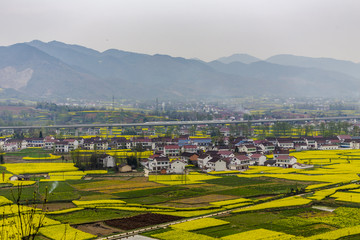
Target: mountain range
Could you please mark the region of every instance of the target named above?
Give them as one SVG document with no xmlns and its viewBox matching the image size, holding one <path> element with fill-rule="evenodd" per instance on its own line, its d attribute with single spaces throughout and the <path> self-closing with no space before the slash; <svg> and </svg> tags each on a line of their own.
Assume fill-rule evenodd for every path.
<svg viewBox="0 0 360 240">
<path fill-rule="evenodd" d="M 150 55 L 130 52 L 114 49 L 101 52 L 78 45 L 71 45 L 56 41 L 46 43 L 36 40 L 28 43 L 20 43 L 5 47 L 0 47 L 0 98 L 13 98 L 56 101 L 68 98 L 77 99 L 98 99 L 105 100 L 113 97 L 131 99 L 186 99 L 219 98 L 246 96 L 284 96 L 288 97 L 309 96 L 333 97 L 346 96 L 358 96 L 358 90 L 360 86 L 360 64 L 347 61 L 325 58 L 314 58 L 289 55 L 277 55 L 264 60 L 259 59 L 246 54 L 237 54 L 210 62 L 206 62 L 196 59 L 188 59 L 156 54 Z"/>
</svg>

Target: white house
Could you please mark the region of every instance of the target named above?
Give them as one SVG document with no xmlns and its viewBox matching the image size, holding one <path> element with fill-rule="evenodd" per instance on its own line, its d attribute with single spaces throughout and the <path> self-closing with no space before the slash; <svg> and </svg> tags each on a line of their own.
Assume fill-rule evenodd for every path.
<svg viewBox="0 0 360 240">
<path fill-rule="evenodd" d="M 44 148 L 47 149 L 54 149 L 55 143 L 59 141 L 60 140 L 48 138 L 47 140 L 45 137 L 44 144 Z"/>
<path fill-rule="evenodd" d="M 201 154 L 198 158 L 198 164 L 199 168 L 204 168 L 209 160 L 213 159 L 212 158 L 210 154 Z"/>
<path fill-rule="evenodd" d="M 160 171 L 164 169 L 167 170 L 170 168 L 170 161 L 168 157 L 164 157 L 160 156 L 155 158 L 151 160 L 149 157 L 148 165 L 148 169 L 151 171 Z"/>
<path fill-rule="evenodd" d="M 218 153 L 220 156 L 225 158 L 230 157 L 235 157 L 234 153 L 232 151 L 226 150 L 219 150 Z"/>
<path fill-rule="evenodd" d="M 288 156 L 284 155 L 280 155 L 282 156 L 279 156 L 275 159 L 273 159 L 277 162 L 273 165 L 276 166 L 281 167 L 288 168 L 292 167 L 297 161 L 297 159 L 295 157 L 287 155 Z"/>
<path fill-rule="evenodd" d="M 195 153 L 197 152 L 198 148 L 196 145 L 184 145 L 182 148 L 182 152 Z"/>
<path fill-rule="evenodd" d="M 238 147 L 239 152 L 251 153 L 256 152 L 256 146 L 253 144 L 242 144 L 239 146 Z"/>
<path fill-rule="evenodd" d="M 210 160 L 209 160 L 206 165 L 206 168 L 208 172 L 213 171 L 223 171 L 227 170 L 226 163 L 223 159 L 218 159 L 214 158 Z"/>
<path fill-rule="evenodd" d="M 266 160 L 267 160 L 266 156 L 265 156 L 262 154 L 252 154 L 250 157 L 250 165 L 263 165 Z"/>
<path fill-rule="evenodd" d="M 184 173 L 185 167 L 187 164 L 184 162 L 180 160 L 173 160 L 170 164 L 170 172 L 175 173 L 179 173 L 177 174 Z"/>
<path fill-rule="evenodd" d="M 339 149 L 339 146 L 334 144 L 323 144 L 325 145 L 321 145 L 317 148 L 320 150 L 335 150 Z"/>
<path fill-rule="evenodd" d="M 5 152 L 10 152 L 19 150 L 18 149 L 18 147 L 17 142 L 10 141 L 6 141 L 2 146 L 2 150 Z"/>
<path fill-rule="evenodd" d="M 294 148 L 294 144 L 292 139 L 277 139 L 277 145 L 281 148 Z"/>
<path fill-rule="evenodd" d="M 244 155 L 238 155 L 235 157 L 230 157 L 225 159 L 225 160 L 227 163 L 227 168 L 231 170 L 237 170 L 248 169 L 249 164 L 250 160 L 250 159 L 248 156 Z"/>
<path fill-rule="evenodd" d="M 275 148 L 275 147 L 272 143 L 268 142 L 264 142 L 262 143 L 261 143 L 258 145 L 262 150 L 264 153 L 267 153 L 274 150 Z"/>
<path fill-rule="evenodd" d="M 317 149 L 318 147 L 318 145 L 316 139 L 313 137 L 307 137 L 306 136 L 305 141 L 308 147 L 308 149 Z"/>
<path fill-rule="evenodd" d="M 68 142 L 69 150 L 70 151 L 77 149 L 79 146 L 79 141 L 75 139 L 65 139 L 64 142 Z"/>
<path fill-rule="evenodd" d="M 178 145 L 167 145 L 165 146 L 164 147 L 164 155 L 167 156 L 179 156 L 180 150 Z"/>
<path fill-rule="evenodd" d="M 68 142 L 62 141 L 58 142 L 56 142 L 55 145 L 55 151 L 57 152 L 61 152 L 65 153 L 69 152 L 69 146 Z"/>
<path fill-rule="evenodd" d="M 99 162 L 101 165 L 102 163 L 104 168 L 108 168 L 115 167 L 116 165 L 114 157 L 107 154 L 105 154 L 100 156 L 99 157 Z"/>
</svg>

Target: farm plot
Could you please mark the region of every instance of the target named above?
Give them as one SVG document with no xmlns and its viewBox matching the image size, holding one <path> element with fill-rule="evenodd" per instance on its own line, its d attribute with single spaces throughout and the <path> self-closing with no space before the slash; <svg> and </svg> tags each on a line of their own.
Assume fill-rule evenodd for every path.
<svg viewBox="0 0 360 240">
<path fill-rule="evenodd" d="M 188 198 L 177 200 L 176 200 L 171 201 L 177 203 L 190 204 L 190 205 L 197 204 L 212 204 L 212 201 L 224 201 L 236 198 L 237 197 L 225 195 L 212 194 L 208 194 L 210 195 L 199 196 L 199 197 Z"/>
<path fill-rule="evenodd" d="M 84 210 L 75 211 L 67 213 L 59 214 L 52 214 L 50 211 L 49 216 L 51 218 L 61 222 L 66 222 L 70 224 L 82 224 L 108 220 L 134 216 L 142 213 L 137 212 L 125 211 L 124 211 L 113 209 L 82 209 Z"/>
<path fill-rule="evenodd" d="M 155 187 L 159 187 L 164 186 L 153 182 L 147 182 L 145 178 L 133 178 L 135 179 L 127 180 L 112 180 L 88 181 L 85 183 L 75 183 L 71 185 L 77 189 L 83 191 L 94 191 L 106 194 L 110 194 L 133 190 L 137 190 Z"/>
<path fill-rule="evenodd" d="M 178 217 L 169 215 L 157 214 L 150 213 L 146 214 L 143 214 L 132 217 L 119 219 L 110 220 L 104 221 L 107 225 L 125 230 L 130 230 L 159 224 L 178 220 L 182 219 L 182 217 Z"/>
<path fill-rule="evenodd" d="M 216 179 L 220 177 L 218 177 L 205 174 L 195 173 L 196 172 L 185 175 L 150 175 L 149 177 L 149 181 L 153 181 L 159 183 L 169 185 L 178 185 L 195 184 L 204 183 L 204 181 L 212 179 Z"/>
<path fill-rule="evenodd" d="M 42 162 L 40 163 L 10 163 L 2 164 L 1 166 L 5 167 L 8 171 L 14 174 L 33 174 L 42 173 L 61 172 L 72 171 L 76 171 L 79 169 L 75 167 L 73 163 L 54 163 Z"/>
<path fill-rule="evenodd" d="M 40 229 L 40 234 L 50 239 L 55 239 L 53 240 L 62 239 L 80 239 L 78 240 L 92 239 L 96 237 L 97 236 L 87 233 L 83 232 L 74 228 L 67 224 L 61 224 L 59 225 L 47 226 Z"/>
<path fill-rule="evenodd" d="M 211 227 L 220 226 L 227 224 L 229 224 L 229 222 L 213 218 L 201 218 L 203 219 L 198 219 L 187 222 L 171 225 L 171 228 L 176 229 L 182 230 L 189 231 L 207 228 Z"/>
<path fill-rule="evenodd" d="M 15 152 L 10 152 L 6 153 L 6 156 L 10 156 L 27 157 L 34 158 L 36 159 L 50 157 L 50 154 L 53 152 L 50 150 L 44 150 L 41 148 L 28 148 Z"/>
<path fill-rule="evenodd" d="M 256 236 L 258 237 L 264 237 L 268 234 L 278 236 L 277 238 L 270 238 L 271 236 L 267 239 L 289 239 L 286 237 L 291 237 L 291 239 L 297 239 L 329 231 L 336 230 L 336 228 L 323 222 L 317 218 L 324 218 L 328 217 L 319 210 L 308 208 L 298 208 L 296 209 L 287 209 L 279 211 L 267 211 L 249 212 L 238 214 L 232 214 L 228 216 L 219 217 L 219 219 L 230 223 L 226 225 L 217 226 L 193 231 L 198 234 L 205 235 L 216 238 L 227 239 L 253 239 L 251 234 L 262 231 L 265 233 Z M 326 213 L 331 217 L 336 214 Z M 255 236 L 254 239 L 258 239 Z"/>
<path fill-rule="evenodd" d="M 275 208 L 279 208 L 288 207 L 305 205 L 310 203 L 312 201 L 311 200 L 300 197 L 294 196 L 296 197 L 288 197 L 281 199 L 276 200 L 252 206 L 235 211 L 234 212 L 234 213 L 238 212 L 251 211 L 266 209 Z"/>
</svg>

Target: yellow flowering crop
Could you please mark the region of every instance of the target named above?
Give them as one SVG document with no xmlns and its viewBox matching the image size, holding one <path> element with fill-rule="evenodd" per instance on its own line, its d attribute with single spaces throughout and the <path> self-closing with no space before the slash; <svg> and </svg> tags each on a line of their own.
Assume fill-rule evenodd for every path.
<svg viewBox="0 0 360 240">
<path fill-rule="evenodd" d="M 310 185 L 305 188 L 307 190 L 311 190 L 324 187 L 332 185 L 334 185 L 334 183 L 323 183 L 319 184 L 314 184 Z"/>
<path fill-rule="evenodd" d="M 48 226 L 40 228 L 40 234 L 41 234 L 48 238 L 57 240 L 60 239 L 73 239 L 82 240 L 95 238 L 97 236 L 87 233 L 86 233 L 74 228 L 67 224 L 62 224 L 58 225 Z"/>
<path fill-rule="evenodd" d="M 35 224 L 41 222 L 42 225 L 44 226 L 60 224 L 60 222 L 46 217 L 44 217 L 44 215 L 40 213 L 41 214 L 29 214 L 29 216 L 26 215 L 28 214 L 21 215 L 21 220 L 22 222 L 26 222 L 29 218 L 31 215 L 31 222 Z M 8 225 L 21 226 L 20 219 L 20 217 L 18 216 L 12 216 L 14 217 L 10 217 L 4 218 L 1 224 L 6 225 Z"/>
<path fill-rule="evenodd" d="M 13 173 L 16 174 L 24 174 L 29 173 L 27 174 L 42 173 L 58 172 L 69 171 L 76 171 L 78 170 L 74 165 L 73 163 L 47 163 L 43 162 L 41 163 L 9 163 L 1 165 L 1 166 L 5 167 L 8 171 Z"/>
<path fill-rule="evenodd" d="M 14 205 L 8 205 L 0 206 L 0 214 L 7 215 L 11 215 L 18 212 L 18 208 L 19 209 L 17 205 L 13 204 Z M 24 206 L 20 206 L 20 211 L 23 212 L 28 212 L 34 210 L 32 207 Z M 40 211 L 40 209 L 35 209 L 36 211 Z"/>
<path fill-rule="evenodd" d="M 221 239 L 226 240 L 249 239 L 247 240 L 278 240 L 283 239 L 281 240 L 290 239 L 300 239 L 302 238 L 297 238 L 296 236 L 283 233 L 260 228 L 261 229 L 252 230 L 235 234 L 222 237 Z"/>
<path fill-rule="evenodd" d="M 40 182 L 49 182 L 60 181 L 64 181 L 67 179 L 57 179 L 51 178 L 53 179 L 40 179 Z"/>
<path fill-rule="evenodd" d="M 360 186 L 360 185 L 356 184 L 348 184 L 350 185 L 346 185 L 329 189 L 321 190 L 317 191 L 312 195 L 314 196 L 307 197 L 310 199 L 321 200 L 328 196 L 332 195 L 333 194 L 338 190 L 343 189 L 352 189 L 359 188 Z"/>
<path fill-rule="evenodd" d="M 49 155 L 51 156 L 47 157 L 23 157 L 23 160 L 53 160 L 60 159 L 61 157 L 61 156 L 50 154 Z"/>
<path fill-rule="evenodd" d="M 103 200 L 94 200 L 84 201 L 74 200 L 73 202 L 76 206 L 80 207 L 93 206 L 113 205 L 121 204 L 120 205 L 126 204 L 127 203 L 121 200 L 111 199 L 105 199 Z"/>
<path fill-rule="evenodd" d="M 216 171 L 210 172 L 208 173 L 214 175 L 225 174 L 230 174 L 234 173 L 235 174 L 241 172 L 238 170 L 230 170 L 228 171 Z"/>
<path fill-rule="evenodd" d="M 72 180 L 78 180 L 82 179 L 83 176 L 70 176 L 64 175 L 66 176 L 51 176 L 49 180 L 52 181 L 57 181 Z"/>
<path fill-rule="evenodd" d="M 337 192 L 330 197 L 332 197 L 336 199 L 338 201 L 353 202 L 360 203 L 360 193 L 352 192 Z"/>
<path fill-rule="evenodd" d="M 174 210 L 169 209 L 150 208 L 144 207 L 138 206 L 140 207 L 133 206 L 129 206 L 125 205 L 126 206 L 98 206 L 95 208 L 102 209 L 113 209 L 125 211 L 132 211 L 149 212 L 170 212 Z"/>
<path fill-rule="evenodd" d="M 249 211 L 259 210 L 271 208 L 277 208 L 295 206 L 310 204 L 311 200 L 296 196 L 291 196 L 293 197 L 288 197 L 260 204 L 248 207 L 238 210 L 234 211 L 234 213 Z"/>
<path fill-rule="evenodd" d="M 83 172 L 86 174 L 106 174 L 109 172 L 106 170 L 87 170 Z"/>
<path fill-rule="evenodd" d="M 54 211 L 50 212 L 47 212 L 47 214 L 61 214 L 73 212 L 82 210 L 85 208 L 76 207 L 78 208 L 72 208 L 61 210 Z"/>
<path fill-rule="evenodd" d="M 3 205 L 12 204 L 13 202 L 2 196 L 0 196 L 0 205 Z"/>
<path fill-rule="evenodd" d="M 81 176 L 85 175 L 85 173 L 81 171 L 69 171 L 65 172 L 57 172 L 49 173 L 49 176 L 60 176 L 67 175 L 76 176 L 81 175 Z"/>
<path fill-rule="evenodd" d="M 173 231 L 169 231 L 162 233 L 151 235 L 152 237 L 160 239 L 169 240 L 177 240 L 181 239 L 192 240 L 215 240 L 215 238 L 208 236 L 180 230 L 171 230 Z"/>
<path fill-rule="evenodd" d="M 358 180 L 359 178 L 356 173 L 352 173 L 348 174 L 339 174 L 335 177 L 332 175 L 320 175 L 298 174 L 242 174 L 237 176 L 242 177 L 269 177 L 285 179 L 297 181 L 312 181 L 316 182 L 333 183 L 347 183 L 354 180 Z"/>
<path fill-rule="evenodd" d="M 196 230 L 210 227 L 219 226 L 227 224 L 229 224 L 230 223 L 222 220 L 211 218 L 201 218 L 203 219 L 198 219 L 182 223 L 171 225 L 171 228 L 188 231 Z"/>
<path fill-rule="evenodd" d="M 360 234 L 360 225 L 357 226 L 344 228 L 343 228 L 328 232 L 316 235 L 306 238 L 306 239 L 313 240 L 325 239 L 327 240 L 334 239 L 338 239 L 345 236 L 351 235 Z"/>
</svg>

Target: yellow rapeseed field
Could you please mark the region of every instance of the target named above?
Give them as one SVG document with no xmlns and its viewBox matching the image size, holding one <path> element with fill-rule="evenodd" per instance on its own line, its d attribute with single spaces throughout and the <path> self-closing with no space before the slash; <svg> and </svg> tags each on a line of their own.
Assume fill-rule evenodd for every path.
<svg viewBox="0 0 360 240">
<path fill-rule="evenodd" d="M 206 235 L 189 232 L 181 230 L 171 230 L 173 231 L 169 231 L 162 233 L 155 234 L 151 235 L 152 237 L 160 239 L 169 240 L 177 240 L 181 239 L 194 240 L 213 240 L 217 239 Z"/>
<path fill-rule="evenodd" d="M 310 203 L 312 201 L 299 196 L 291 196 L 293 197 L 288 197 L 260 204 L 244 208 L 234 211 L 234 213 L 249 211 L 259 210 L 273 208 L 278 208 L 296 206 L 305 205 Z"/>
<path fill-rule="evenodd" d="M 74 228 L 67 224 L 60 224 L 58 225 L 48 226 L 40 228 L 40 233 L 46 237 L 52 239 L 56 240 L 61 239 L 75 239 L 79 240 L 92 239 L 96 237 L 96 235 L 91 235 L 93 234 L 86 233 Z"/>
<path fill-rule="evenodd" d="M 230 223 L 222 220 L 211 218 L 201 218 L 203 219 L 198 219 L 182 223 L 171 225 L 171 228 L 188 231 L 196 230 L 210 227 L 219 226 L 227 224 L 229 224 Z"/>
<path fill-rule="evenodd" d="M 59 172 L 72 171 L 76 171 L 79 169 L 75 167 L 73 163 L 48 163 L 42 162 L 40 163 L 10 163 L 2 164 L 1 166 L 5 167 L 9 172 L 16 174 L 24 174 L 28 173 L 29 174 L 42 173 Z"/>
<path fill-rule="evenodd" d="M 221 239 L 226 240 L 235 240 L 239 239 L 256 240 L 278 240 L 293 239 L 297 239 L 296 236 L 283 233 L 260 228 L 261 229 L 252 230 L 222 237 Z"/>
</svg>

